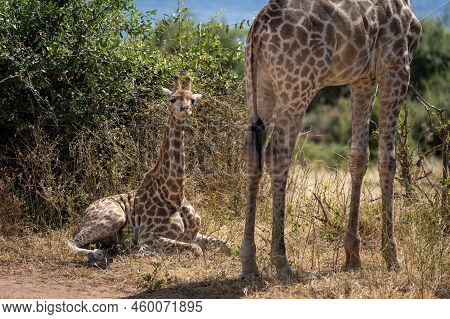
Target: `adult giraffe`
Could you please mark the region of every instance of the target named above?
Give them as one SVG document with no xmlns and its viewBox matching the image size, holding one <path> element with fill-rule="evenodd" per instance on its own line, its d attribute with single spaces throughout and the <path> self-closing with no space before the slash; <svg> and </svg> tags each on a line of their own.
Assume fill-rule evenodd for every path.
<svg viewBox="0 0 450 319">
<path fill-rule="evenodd" d="M 350 214 L 344 244 L 346 255 L 345 269 L 355 269 L 360 267 L 359 209 L 361 184 L 368 166 L 368 134 L 370 118 L 375 95 L 379 86 L 380 114 L 379 126 L 380 134 L 378 163 L 382 194 L 382 253 L 389 269 L 399 267 L 393 231 L 393 182 L 396 169 L 395 146 L 397 118 L 409 84 L 411 60 L 421 34 L 421 25 L 412 11 L 409 0 L 270 0 L 254 21 L 248 35 L 246 58 L 247 101 L 249 110 L 248 121 L 249 127 L 247 140 L 248 150 L 248 194 L 245 231 L 241 254 L 243 278 L 251 277 L 258 271 L 255 259 L 256 249 L 254 239 L 255 216 L 258 185 L 262 172 L 267 125 L 274 120 L 274 129 L 265 153 L 265 161 L 271 176 L 273 196 L 273 218 L 271 258 L 280 277 L 288 278 L 293 274 L 286 255 L 284 236 L 285 192 L 291 155 L 296 142 L 302 117 L 314 96 L 322 87 L 351 84 L 352 94 L 352 138 L 349 156 L 349 164 L 352 182 Z"/>
</svg>

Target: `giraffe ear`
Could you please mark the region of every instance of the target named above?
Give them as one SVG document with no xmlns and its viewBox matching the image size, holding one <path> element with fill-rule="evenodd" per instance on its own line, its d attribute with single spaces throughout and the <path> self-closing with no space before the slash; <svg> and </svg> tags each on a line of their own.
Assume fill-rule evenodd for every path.
<svg viewBox="0 0 450 319">
<path fill-rule="evenodd" d="M 171 90 L 170 90 L 166 88 L 162 88 L 162 92 L 166 97 L 170 98 L 170 97 L 172 94 Z"/>
<path fill-rule="evenodd" d="M 193 94 L 192 97 L 193 100 L 197 102 L 199 100 L 203 97 L 202 96 L 201 94 Z"/>
</svg>

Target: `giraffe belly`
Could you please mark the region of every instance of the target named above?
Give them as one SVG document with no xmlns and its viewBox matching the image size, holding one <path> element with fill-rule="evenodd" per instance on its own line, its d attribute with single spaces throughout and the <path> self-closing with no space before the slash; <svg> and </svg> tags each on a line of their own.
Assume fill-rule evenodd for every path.
<svg viewBox="0 0 450 319">
<path fill-rule="evenodd" d="M 353 45 L 347 45 L 340 48 L 333 54 L 330 70 L 325 80 L 324 86 L 333 86 L 349 84 L 354 82 L 358 79 L 368 76 L 374 68 L 374 57 L 375 53 L 367 49 L 360 49 Z M 367 48 L 366 43 L 363 47 Z"/>
</svg>

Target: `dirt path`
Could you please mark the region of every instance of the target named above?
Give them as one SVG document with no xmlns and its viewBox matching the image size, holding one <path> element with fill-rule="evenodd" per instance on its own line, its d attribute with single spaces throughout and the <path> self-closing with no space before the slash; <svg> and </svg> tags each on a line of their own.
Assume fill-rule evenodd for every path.
<svg viewBox="0 0 450 319">
<path fill-rule="evenodd" d="M 112 286 L 102 280 L 85 278 L 81 277 L 77 278 L 58 278 L 51 280 L 54 276 L 54 272 L 40 272 L 42 273 L 31 272 L 0 277 L 0 298 L 26 298 L 37 299 L 41 298 L 52 299 L 86 299 L 109 298 L 124 298 L 136 292 L 130 287 L 118 287 L 115 285 Z"/>
</svg>

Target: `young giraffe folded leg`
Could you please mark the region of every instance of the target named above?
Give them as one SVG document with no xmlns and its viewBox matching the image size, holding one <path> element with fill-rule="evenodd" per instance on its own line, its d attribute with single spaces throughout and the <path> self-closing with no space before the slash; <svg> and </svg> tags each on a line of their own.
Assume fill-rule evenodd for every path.
<svg viewBox="0 0 450 319">
<path fill-rule="evenodd" d="M 185 242 L 190 242 L 198 245 L 204 250 L 214 250 L 219 249 L 228 254 L 230 253 L 230 243 L 223 240 L 201 234 L 200 235 L 199 231 L 201 224 L 201 218 L 196 212 L 194 208 L 190 204 L 186 203 L 182 206 L 181 215 L 185 229 L 184 233 L 180 239 Z"/>
<path fill-rule="evenodd" d="M 189 250 L 194 256 L 199 257 L 203 255 L 203 252 L 200 246 L 194 243 L 188 243 L 180 240 L 184 233 L 185 229 L 184 224 L 179 212 L 177 212 L 157 223 L 153 222 L 146 225 L 142 225 L 140 229 L 141 234 L 139 238 L 140 253 L 153 252 L 162 252 L 166 254 L 174 254 Z"/>
</svg>

